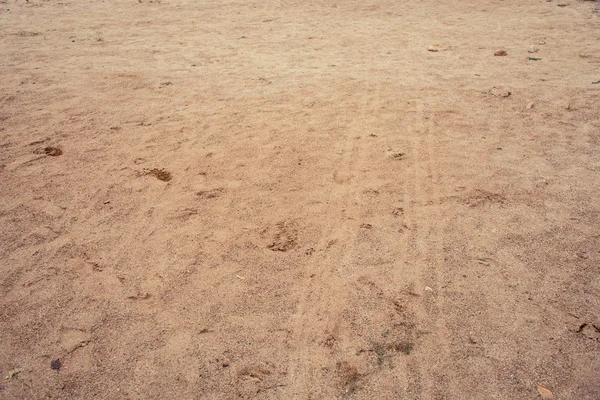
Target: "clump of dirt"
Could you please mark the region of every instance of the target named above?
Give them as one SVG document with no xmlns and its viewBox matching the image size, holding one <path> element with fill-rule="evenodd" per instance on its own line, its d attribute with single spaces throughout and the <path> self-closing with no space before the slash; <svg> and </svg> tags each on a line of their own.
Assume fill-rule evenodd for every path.
<svg viewBox="0 0 600 400">
<path fill-rule="evenodd" d="M 39 36 L 40 34 L 40 32 L 30 31 L 26 31 L 22 29 L 20 29 L 16 34 L 17 36 L 26 37 L 32 37 Z"/>
<path fill-rule="evenodd" d="M 488 93 L 489 94 L 496 97 L 502 97 L 506 98 L 512 95 L 512 91 L 502 86 L 497 87 L 495 86 L 489 90 Z"/>
<path fill-rule="evenodd" d="M 268 248 L 273 251 L 277 251 L 286 252 L 293 249 L 297 246 L 297 232 L 290 224 L 286 224 L 282 222 L 276 225 L 275 230 L 272 241 L 267 247 Z"/>
<path fill-rule="evenodd" d="M 144 174 L 147 175 L 151 175 L 162 181 L 163 181 L 167 182 L 172 180 L 172 174 L 164 169 L 152 168 L 154 169 L 144 169 Z"/>
<path fill-rule="evenodd" d="M 220 188 L 216 188 L 218 189 L 206 190 L 202 190 L 197 192 L 196 194 L 199 198 L 204 199 L 210 199 L 218 197 L 224 192 L 224 189 Z"/>
<path fill-rule="evenodd" d="M 56 147 L 48 146 L 49 147 L 45 147 L 44 150 L 45 154 L 49 155 L 50 156 L 59 156 L 63 154 L 63 152 L 60 148 Z"/>
<path fill-rule="evenodd" d="M 271 375 L 271 371 L 263 367 L 259 366 L 248 366 L 243 368 L 238 371 L 238 376 L 241 378 L 254 378 L 259 380 L 263 380 L 265 376 Z"/>
<path fill-rule="evenodd" d="M 392 214 L 393 215 L 397 217 L 404 215 L 404 208 L 402 207 L 397 207 L 393 209 Z"/>
<path fill-rule="evenodd" d="M 40 154 L 45 154 L 51 156 L 59 156 L 63 154 L 63 152 L 60 148 L 51 146 L 48 146 L 42 149 L 36 149 L 33 153 Z"/>
<path fill-rule="evenodd" d="M 356 367 L 345 361 L 341 361 L 343 362 L 338 362 L 336 366 L 338 375 L 343 389 L 346 394 L 351 394 L 355 392 L 359 389 L 358 381 L 361 379 L 361 375 Z"/>
<path fill-rule="evenodd" d="M 333 335 L 329 335 L 324 341 L 323 344 L 327 347 L 333 347 L 337 341 L 335 337 Z"/>
<path fill-rule="evenodd" d="M 470 207 L 477 207 L 482 206 L 486 204 L 497 204 L 502 205 L 506 204 L 507 200 L 505 197 L 499 194 L 485 191 L 483 190 L 476 190 L 465 198 L 461 200 L 461 203 L 468 205 Z"/>
<path fill-rule="evenodd" d="M 383 364 L 385 358 L 386 352 L 385 346 L 383 344 L 379 343 L 373 343 L 372 346 L 372 350 L 375 354 L 377 357 L 377 362 L 379 365 Z"/>
<path fill-rule="evenodd" d="M 406 355 L 410 354 L 414 348 L 414 342 L 402 341 L 401 342 L 393 343 L 388 346 L 389 349 L 396 352 L 400 352 Z"/>
<path fill-rule="evenodd" d="M 584 323 L 579 326 L 577 333 L 581 334 L 587 338 L 590 339 L 600 342 L 600 329 L 597 325 L 593 324 Z"/>
</svg>

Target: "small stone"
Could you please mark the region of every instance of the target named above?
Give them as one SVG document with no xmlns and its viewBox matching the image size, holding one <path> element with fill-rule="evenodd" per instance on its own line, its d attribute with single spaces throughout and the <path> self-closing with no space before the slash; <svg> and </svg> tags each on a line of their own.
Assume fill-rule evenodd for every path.
<svg viewBox="0 0 600 400">
<path fill-rule="evenodd" d="M 507 97 L 511 96 L 512 92 L 506 88 L 501 86 L 499 87 L 494 87 L 490 89 L 488 93 L 494 96 L 507 98 Z"/>
<path fill-rule="evenodd" d="M 50 363 L 51 369 L 58 371 L 61 369 L 62 365 L 60 359 L 55 359 Z"/>
<path fill-rule="evenodd" d="M 531 102 L 527 104 L 526 109 L 528 110 L 533 108 L 534 107 L 534 103 L 532 102 Z"/>
<path fill-rule="evenodd" d="M 499 50 L 494 53 L 494 56 L 507 56 L 507 52 L 504 50 Z"/>
<path fill-rule="evenodd" d="M 428 51 L 433 52 L 438 52 L 440 50 L 439 47 L 435 46 L 429 46 L 428 49 Z"/>
<path fill-rule="evenodd" d="M 532 46 L 529 46 L 528 52 L 531 53 L 536 53 L 540 50 L 539 49 L 537 46 L 533 45 L 530 45 Z"/>
<path fill-rule="evenodd" d="M 22 369 L 18 368 L 16 368 L 12 370 L 8 373 L 7 379 L 14 379 L 18 377 L 22 372 Z"/>
</svg>

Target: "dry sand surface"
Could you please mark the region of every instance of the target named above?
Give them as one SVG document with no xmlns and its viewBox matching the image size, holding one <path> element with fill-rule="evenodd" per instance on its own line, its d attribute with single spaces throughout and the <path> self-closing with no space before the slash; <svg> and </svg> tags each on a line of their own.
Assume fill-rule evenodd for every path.
<svg viewBox="0 0 600 400">
<path fill-rule="evenodd" d="M 600 399 L 600 83 L 600 37 L 598 2 L 573 0 L 252 1 L 133 0 L 1 0 L 0 23 L 0 399 L 536 399 Z"/>
</svg>

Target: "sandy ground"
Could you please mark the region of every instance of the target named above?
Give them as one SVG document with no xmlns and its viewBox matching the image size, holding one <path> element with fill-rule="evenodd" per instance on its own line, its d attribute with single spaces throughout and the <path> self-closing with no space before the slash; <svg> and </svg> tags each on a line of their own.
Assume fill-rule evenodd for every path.
<svg viewBox="0 0 600 400">
<path fill-rule="evenodd" d="M 529 0 L 499 1 L 251 1 L 133 0 L 95 1 L 3 0 L 0 15 L 0 399 L 536 399 L 600 399 L 600 83 L 600 30 L 597 2 Z"/>
</svg>

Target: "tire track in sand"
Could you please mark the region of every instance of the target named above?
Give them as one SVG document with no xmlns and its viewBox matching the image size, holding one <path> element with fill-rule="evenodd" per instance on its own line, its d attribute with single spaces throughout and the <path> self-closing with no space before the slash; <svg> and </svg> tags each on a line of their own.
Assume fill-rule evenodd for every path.
<svg viewBox="0 0 600 400">
<path fill-rule="evenodd" d="M 283 398 L 305 399 L 311 397 L 312 385 L 321 373 L 320 368 L 325 366 L 330 359 L 329 350 L 322 345 L 327 332 L 336 330 L 336 323 L 347 304 L 349 281 L 344 277 L 345 267 L 352 261 L 354 254 L 354 243 L 359 233 L 358 224 L 354 220 L 356 205 L 354 204 L 360 185 L 356 170 L 363 162 L 365 157 L 364 148 L 352 132 L 346 132 L 342 147 L 343 155 L 335 170 L 331 189 L 328 195 L 328 206 L 326 210 L 326 217 L 330 222 L 323 231 L 316 250 L 310 263 L 306 265 L 305 281 L 298 284 L 302 289 L 297 311 L 290 321 L 292 335 L 291 342 L 293 346 L 288 377 L 288 384 L 285 388 Z"/>
<path fill-rule="evenodd" d="M 437 130 L 426 108 L 427 104 L 419 98 L 416 102 L 415 118 L 411 136 L 413 142 L 414 174 L 411 187 L 406 190 L 406 218 L 411 229 L 408 241 L 409 262 L 413 271 L 417 292 L 421 294 L 418 303 L 413 306 L 413 310 L 417 316 L 423 336 L 408 366 L 410 373 L 414 378 L 410 380 L 408 394 L 418 398 L 435 399 L 447 399 L 454 398 L 452 394 L 457 392 L 451 370 L 445 368 L 446 361 L 450 358 L 450 342 L 447 328 L 440 310 L 441 296 L 440 269 L 444 268 L 443 255 L 443 233 L 448 221 L 440 205 L 440 195 L 439 191 L 440 175 L 439 166 L 434 162 L 437 145 Z"/>
</svg>

